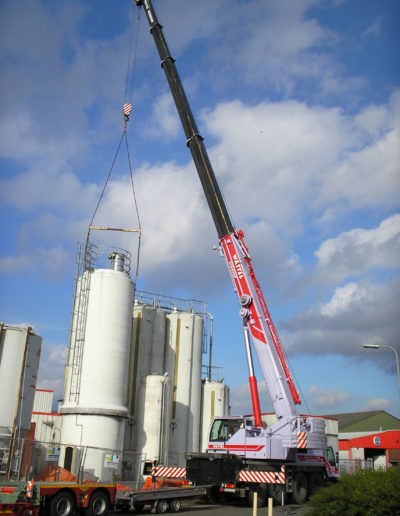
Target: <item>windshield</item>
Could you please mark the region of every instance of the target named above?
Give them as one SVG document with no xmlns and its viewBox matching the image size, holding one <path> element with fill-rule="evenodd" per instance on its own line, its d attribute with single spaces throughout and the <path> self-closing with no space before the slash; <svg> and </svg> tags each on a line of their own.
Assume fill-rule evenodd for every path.
<svg viewBox="0 0 400 516">
<path fill-rule="evenodd" d="M 236 433 L 239 429 L 244 428 L 243 419 L 216 419 L 213 424 L 211 428 L 210 435 L 210 442 L 217 441 L 226 441 Z"/>
</svg>

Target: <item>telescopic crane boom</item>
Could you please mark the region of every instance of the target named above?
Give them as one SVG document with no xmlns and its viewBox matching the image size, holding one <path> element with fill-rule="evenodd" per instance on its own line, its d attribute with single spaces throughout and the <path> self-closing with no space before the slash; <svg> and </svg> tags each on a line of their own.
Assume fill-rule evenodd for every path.
<svg viewBox="0 0 400 516">
<path fill-rule="evenodd" d="M 296 416 L 295 404 L 301 403 L 287 364 L 283 350 L 260 286 L 256 278 L 251 262 L 251 258 L 243 238 L 243 232 L 236 230 L 232 223 L 201 136 L 199 132 L 175 65 L 175 61 L 171 55 L 160 24 L 150 0 L 134 0 L 138 6 L 143 6 L 150 25 L 150 31 L 154 39 L 161 61 L 161 65 L 166 75 L 186 137 L 186 143 L 192 155 L 217 231 L 221 248 L 226 260 L 241 306 L 240 315 L 242 319 L 249 373 L 249 380 L 256 426 L 262 426 L 256 380 L 254 373 L 249 335 L 250 333 L 259 361 L 278 419 L 284 416 Z"/>
<path fill-rule="evenodd" d="M 317 417 L 297 415 L 296 404 L 300 404 L 300 399 L 287 364 L 286 358 L 260 286 L 255 275 L 248 250 L 244 242 L 243 232 L 237 230 L 232 223 L 200 134 L 197 127 L 176 68 L 164 37 L 162 29 L 150 0 L 134 0 L 138 6 L 143 6 L 161 59 L 161 63 L 170 87 L 186 137 L 186 142 L 192 155 L 217 231 L 221 249 L 226 261 L 231 278 L 241 306 L 240 315 L 242 321 L 249 375 L 249 380 L 254 416 L 254 426 L 249 425 L 244 418 L 232 436 L 223 440 L 219 439 L 219 431 L 215 437 L 213 429 L 228 425 L 228 417 L 225 422 L 222 418 L 215 419 L 211 429 L 208 453 L 226 452 L 241 455 L 248 459 L 259 459 L 288 460 L 299 449 L 310 451 L 326 449 L 325 421 Z M 254 373 L 250 336 L 254 346 L 273 405 L 278 422 L 265 429 L 261 427 L 262 423 L 256 379 Z"/>
</svg>

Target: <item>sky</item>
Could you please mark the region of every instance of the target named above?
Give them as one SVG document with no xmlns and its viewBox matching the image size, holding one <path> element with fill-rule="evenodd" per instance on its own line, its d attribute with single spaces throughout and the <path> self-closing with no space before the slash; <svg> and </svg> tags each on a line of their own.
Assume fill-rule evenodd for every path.
<svg viewBox="0 0 400 516">
<path fill-rule="evenodd" d="M 384 344 L 400 351 L 400 62 L 400 4 L 395 0 L 202 0 L 157 0 L 154 4 L 235 227 L 243 230 L 253 263 L 303 400 L 299 411 L 324 414 L 383 409 L 400 418 L 400 405 L 394 352 L 387 348 L 364 350 L 362 344 Z M 214 318 L 213 363 L 223 368 L 224 381 L 231 387 L 232 413 L 251 411 L 239 307 L 224 261 L 215 250 L 218 240 L 144 13 L 129 0 L 1 0 L 0 9 L 0 319 L 9 325 L 29 324 L 44 338 L 38 386 L 55 390 L 56 399 L 61 396 L 70 323 L 78 242 L 84 239 L 111 166 L 123 128 L 122 105 L 126 99 L 134 104 L 127 135 L 142 236 L 137 290 L 204 301 Z M 122 146 L 94 221 L 100 225 L 138 228 L 126 151 Z M 137 235 L 118 235 L 114 243 L 137 254 Z M 256 366 L 262 410 L 272 410 L 260 369 Z"/>
</svg>

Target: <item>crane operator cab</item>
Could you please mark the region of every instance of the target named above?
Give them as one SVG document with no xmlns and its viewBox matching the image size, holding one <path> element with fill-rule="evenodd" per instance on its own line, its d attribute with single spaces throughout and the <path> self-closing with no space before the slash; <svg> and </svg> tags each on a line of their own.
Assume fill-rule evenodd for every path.
<svg viewBox="0 0 400 516">
<path fill-rule="evenodd" d="M 262 427 L 255 427 L 252 419 L 248 417 L 233 417 L 219 418 L 213 420 L 210 430 L 208 449 L 208 453 L 222 453 L 224 452 L 248 457 L 261 458 L 265 448 L 266 430 Z M 261 457 L 258 453 L 261 452 Z"/>
</svg>

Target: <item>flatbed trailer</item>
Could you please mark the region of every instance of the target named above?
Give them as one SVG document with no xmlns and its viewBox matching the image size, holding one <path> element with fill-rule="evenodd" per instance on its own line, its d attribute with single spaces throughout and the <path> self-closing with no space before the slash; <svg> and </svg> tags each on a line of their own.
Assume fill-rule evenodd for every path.
<svg viewBox="0 0 400 516">
<path fill-rule="evenodd" d="M 200 497 L 206 494 L 206 488 L 190 486 L 178 487 L 164 487 L 148 489 L 136 489 L 127 484 L 76 483 L 72 482 L 8 482 L 0 484 L 0 515 L 33 516 L 71 516 L 77 511 L 83 512 L 88 516 L 103 516 L 110 511 L 123 510 L 133 510 L 140 511 L 146 504 L 155 507 L 157 513 L 178 512 L 181 506 L 181 500 L 186 499 Z"/>
</svg>

